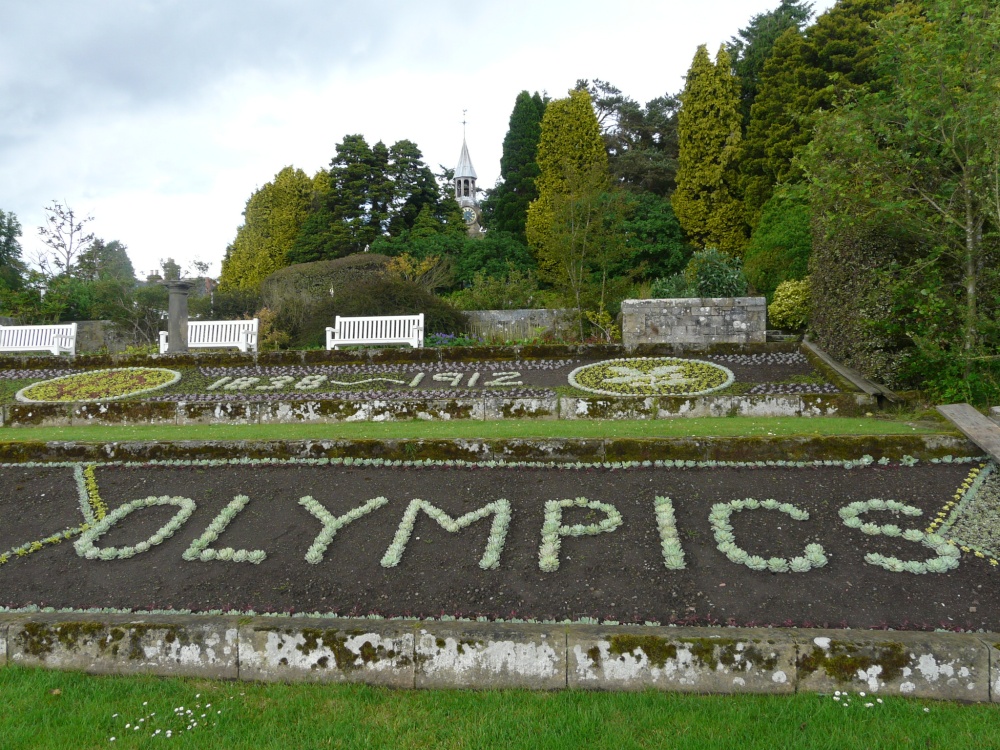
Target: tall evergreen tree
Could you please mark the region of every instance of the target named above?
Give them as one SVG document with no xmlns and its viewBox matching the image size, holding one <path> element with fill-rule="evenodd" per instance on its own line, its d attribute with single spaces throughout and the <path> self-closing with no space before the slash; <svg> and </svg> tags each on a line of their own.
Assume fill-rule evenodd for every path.
<svg viewBox="0 0 1000 750">
<path fill-rule="evenodd" d="M 748 223 L 754 228 L 759 221 L 761 210 L 778 183 L 801 179 L 792 157 L 810 140 L 817 111 L 830 109 L 850 92 L 884 90 L 891 82 L 876 70 L 876 24 L 896 4 L 898 0 L 840 0 L 802 34 L 796 28 L 790 28 L 779 37 L 761 75 L 759 90 L 750 111 L 740 168 L 741 186 Z"/>
<path fill-rule="evenodd" d="M 526 236 L 542 267 L 555 220 L 555 205 L 557 197 L 579 191 L 577 183 L 591 185 L 607 179 L 608 161 L 598 122 L 587 91 L 577 89 L 569 92 L 569 97 L 549 102 L 542 121 L 537 158 L 539 175 L 535 181 L 539 196 L 529 205 L 526 226 Z"/>
<path fill-rule="evenodd" d="M 223 261 L 220 283 L 226 288 L 256 290 L 265 277 L 288 264 L 287 257 L 306 218 L 312 194 L 313 182 L 302 170 L 287 166 L 274 176 L 273 180 L 254 192 L 248 200 L 243 214 L 245 222 L 238 228 L 236 236 Z"/>
<path fill-rule="evenodd" d="M 429 208 L 435 219 L 443 225 L 453 223 L 454 208 L 439 191 L 435 176 L 423 162 L 420 150 L 411 140 L 401 140 L 389 147 L 380 141 L 369 147 L 363 135 L 348 135 L 337 147 L 337 154 L 331 161 L 330 169 L 318 179 L 312 207 L 287 257 L 291 263 L 333 259 L 362 251 L 382 235 L 398 236 L 412 229 L 425 208 Z"/>
<path fill-rule="evenodd" d="M 713 65 L 704 44 L 698 48 L 688 73 L 678 116 L 679 160 L 676 189 L 670 199 L 677 217 L 693 245 L 700 248 L 715 247 L 732 255 L 738 255 L 747 240 L 741 203 L 736 196 L 735 185 L 741 138 L 738 82 L 732 73 L 730 60 L 724 46 L 720 48 Z"/>
<path fill-rule="evenodd" d="M 773 10 L 753 16 L 746 28 L 740 29 L 737 35 L 731 38 L 727 46 L 733 66 L 733 71 L 740 83 L 740 110 L 743 123 L 745 128 L 749 120 L 751 107 L 757 95 L 764 66 L 772 53 L 775 42 L 786 31 L 793 28 L 801 30 L 812 16 L 812 4 L 801 0 L 781 0 L 780 5 Z"/>
<path fill-rule="evenodd" d="M 22 249 L 18 239 L 22 233 L 22 228 L 14 212 L 6 212 L 0 209 L 0 290 L 7 289 L 17 289 L 21 287 L 23 280 L 23 275 L 26 269 L 21 259 Z"/>
<path fill-rule="evenodd" d="M 525 228 L 528 206 L 538 195 L 535 183 L 539 173 L 536 157 L 541 131 L 541 124 L 545 109 L 545 102 L 537 91 L 533 96 L 525 90 L 518 94 L 510 117 L 508 130 L 504 138 L 500 166 L 500 181 L 483 202 L 485 226 L 494 231 L 508 232 L 526 244 Z"/>
</svg>

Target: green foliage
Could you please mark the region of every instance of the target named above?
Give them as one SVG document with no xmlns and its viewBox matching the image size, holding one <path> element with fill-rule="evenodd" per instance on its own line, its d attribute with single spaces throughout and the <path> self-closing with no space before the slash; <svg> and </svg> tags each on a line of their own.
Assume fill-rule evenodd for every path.
<svg viewBox="0 0 1000 750">
<path fill-rule="evenodd" d="M 11 212 L 5 212 L 0 208 L 0 311 L 5 310 L 4 291 L 18 290 L 23 286 L 26 269 L 21 259 L 22 250 L 18 239 L 22 233 L 22 228 L 15 214 Z"/>
<path fill-rule="evenodd" d="M 529 204 L 538 197 L 535 181 L 539 174 L 536 155 L 541 134 L 541 124 L 547 103 L 537 92 L 533 96 L 523 90 L 516 99 L 504 140 L 500 164 L 500 180 L 482 204 L 485 224 L 491 231 L 507 232 L 526 245 L 525 229 Z"/>
<path fill-rule="evenodd" d="M 876 70 L 876 25 L 897 0 L 840 0 L 802 34 L 797 26 L 788 28 L 774 43 L 770 58 L 764 64 L 757 95 L 751 108 L 740 163 L 740 185 L 748 223 L 755 228 L 775 185 L 801 179 L 801 173 L 792 161 L 796 153 L 810 141 L 817 111 L 828 110 L 851 92 L 885 89 L 890 81 Z"/>
<path fill-rule="evenodd" d="M 679 153 L 676 190 L 670 198 L 675 212 L 691 243 L 696 247 L 715 246 L 732 255 L 741 255 L 746 238 L 742 207 L 734 189 L 741 137 L 738 82 L 731 72 L 730 59 L 724 47 L 720 47 L 714 65 L 710 60 L 705 45 L 700 45 L 687 75 L 678 116 Z"/>
<path fill-rule="evenodd" d="M 906 342 L 881 325 L 893 316 L 893 299 L 887 288 L 896 282 L 889 270 L 907 262 L 918 253 L 918 242 L 913 233 L 885 227 L 863 225 L 845 226 L 825 218 L 825 213 L 819 210 L 815 229 L 813 251 L 809 264 L 812 301 L 809 325 L 819 346 L 836 359 L 891 387 L 903 384 L 900 368 L 905 358 Z"/>
<path fill-rule="evenodd" d="M 135 283 L 135 271 L 127 252 L 127 246 L 116 240 L 106 242 L 102 239 L 96 237 L 86 250 L 80 253 L 74 273 L 77 278 L 87 281 L 99 281 L 118 280 Z"/>
<path fill-rule="evenodd" d="M 757 291 L 771 300 L 778 286 L 785 281 L 805 278 L 808 272 L 808 261 L 812 246 L 812 235 L 808 188 L 800 183 L 780 187 L 764 206 L 762 217 L 745 251 L 743 268 L 749 282 Z"/>
<path fill-rule="evenodd" d="M 630 190 L 653 193 L 659 196 L 668 196 L 675 188 L 678 151 L 677 112 L 681 104 L 675 96 L 665 95 L 649 101 L 644 107 L 624 94 L 616 87 L 604 80 L 578 80 L 576 88 L 587 90 L 591 97 L 607 152 L 612 183 Z"/>
<path fill-rule="evenodd" d="M 548 104 L 543 118 L 537 160 L 540 173 L 536 181 L 538 196 L 529 206 L 526 227 L 526 235 L 529 245 L 539 259 L 539 267 L 552 266 L 555 262 L 549 257 L 553 252 L 551 236 L 556 225 L 555 202 L 576 189 L 582 183 L 595 184 L 607 179 L 607 158 L 596 117 L 588 93 L 582 90 L 572 90 L 567 98 L 555 100 Z"/>
<path fill-rule="evenodd" d="M 190 317 L 207 320 L 226 320 L 245 319 L 254 317 L 254 313 L 261 307 L 261 295 L 259 291 L 247 289 L 233 288 L 218 288 L 207 294 L 189 297 L 188 307 Z"/>
<path fill-rule="evenodd" d="M 502 276 L 493 276 L 481 271 L 476 272 L 470 286 L 452 294 L 448 301 L 460 310 L 530 309 L 540 306 L 540 296 L 536 277 L 532 272 L 509 266 L 507 273 Z"/>
<path fill-rule="evenodd" d="M 449 259 L 452 267 L 454 284 L 459 287 L 471 284 L 476 274 L 481 272 L 490 277 L 503 277 L 511 266 L 526 272 L 535 269 L 535 261 L 528 248 L 513 235 L 499 231 L 491 231 L 480 238 L 470 238 L 467 234 L 443 233 L 419 236 L 412 232 L 398 237 L 381 237 L 372 244 L 372 251 L 390 256 L 408 254 L 418 259 L 434 256 Z"/>
<path fill-rule="evenodd" d="M 640 279 L 658 278 L 678 273 L 691 257 L 693 249 L 688 243 L 669 199 L 661 197 L 651 192 L 628 192 L 623 195 L 624 213 L 622 228 L 625 237 L 626 255 L 621 268 L 613 268 L 612 273 L 621 276 L 631 271 Z"/>
<path fill-rule="evenodd" d="M 420 150 L 411 140 L 400 140 L 388 148 L 380 141 L 370 147 L 362 135 L 349 135 L 336 147 L 337 153 L 322 181 L 316 180 L 317 188 L 311 209 L 286 257 L 289 263 L 301 263 L 342 257 L 365 250 L 379 237 L 385 234 L 397 236 L 418 226 L 419 233 L 424 234 L 435 224 L 443 231 L 460 228 L 455 201 L 443 195 L 433 173 L 423 162 Z"/>
<path fill-rule="evenodd" d="M 896 84 L 892 92 L 873 92 L 819 119 L 813 143 L 803 156 L 817 201 L 834 227 L 848 223 L 909 231 L 922 239 L 910 255 L 893 259 L 882 281 L 887 310 L 871 319 L 898 342 L 912 346 L 905 372 L 935 393 L 973 392 L 961 380 L 988 382 L 986 374 L 1000 340 L 996 323 L 1000 310 L 1000 190 L 996 183 L 1000 152 L 1000 134 L 995 127 L 998 101 L 996 83 L 1000 76 L 1000 10 L 988 0 L 928 0 L 918 7 L 903 5 L 883 21 L 878 71 Z M 948 357 L 961 361 L 961 377 L 955 379 L 956 368 L 940 366 Z"/>
<path fill-rule="evenodd" d="M 236 236 L 223 261 L 220 283 L 223 288 L 257 290 L 265 277 L 287 264 L 287 257 L 306 219 L 313 191 L 313 181 L 301 170 L 288 166 L 275 175 L 274 179 L 255 191 L 248 200 L 243 213 L 244 223 L 238 228 Z"/>
<path fill-rule="evenodd" d="M 295 337 L 304 324 L 305 320 L 313 315 L 315 308 L 343 289 L 360 283 L 371 277 L 383 275 L 390 259 L 386 256 L 374 253 L 362 253 L 335 260 L 291 265 L 270 275 L 261 283 L 261 303 L 275 313 L 277 327 L 288 332 Z"/>
<path fill-rule="evenodd" d="M 809 320 L 811 297 L 809 279 L 805 278 L 800 280 L 785 280 L 778 285 L 774 295 L 773 301 L 768 307 L 768 321 L 771 326 L 785 330 L 797 331 L 805 329 Z"/>
<path fill-rule="evenodd" d="M 747 282 L 742 270 L 740 260 L 721 252 L 715 248 L 708 249 L 694 252 L 682 273 L 658 279 L 652 284 L 651 293 L 654 298 L 693 298 L 698 297 L 711 298 L 744 296 L 747 292 Z"/>
<path fill-rule="evenodd" d="M 764 66 L 772 53 L 776 40 L 789 29 L 801 30 L 813 15 L 812 4 L 799 0 L 782 0 L 778 7 L 770 11 L 754 15 L 746 28 L 740 29 L 737 36 L 733 36 L 726 48 L 732 60 L 733 72 L 740 82 L 740 111 L 744 126 L 749 120 L 751 107 L 757 95 Z"/>
</svg>

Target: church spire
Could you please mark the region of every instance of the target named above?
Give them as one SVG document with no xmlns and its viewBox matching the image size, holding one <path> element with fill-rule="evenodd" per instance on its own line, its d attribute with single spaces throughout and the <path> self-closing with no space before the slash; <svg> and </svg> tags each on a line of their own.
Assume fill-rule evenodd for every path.
<svg viewBox="0 0 1000 750">
<path fill-rule="evenodd" d="M 466 140 L 465 130 L 466 122 L 464 116 L 467 111 L 463 110 L 463 140 L 461 152 L 455 171 L 455 196 L 460 205 L 473 205 L 477 204 L 476 195 L 476 182 L 477 176 L 470 157 Z"/>
</svg>

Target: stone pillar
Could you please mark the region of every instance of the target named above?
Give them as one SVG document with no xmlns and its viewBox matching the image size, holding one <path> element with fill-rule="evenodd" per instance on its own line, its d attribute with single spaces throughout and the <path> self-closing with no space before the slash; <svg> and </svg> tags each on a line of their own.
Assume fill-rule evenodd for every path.
<svg viewBox="0 0 1000 750">
<path fill-rule="evenodd" d="M 168 354 L 183 353 L 188 353 L 188 294 L 195 281 L 179 279 L 169 281 L 161 282 L 169 290 L 168 315 Z"/>
</svg>

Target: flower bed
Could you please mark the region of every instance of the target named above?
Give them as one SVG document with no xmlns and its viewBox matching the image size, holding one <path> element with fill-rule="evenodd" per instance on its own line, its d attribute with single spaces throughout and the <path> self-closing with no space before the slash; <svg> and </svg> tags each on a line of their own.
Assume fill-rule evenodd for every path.
<svg viewBox="0 0 1000 750">
<path fill-rule="evenodd" d="M 837 389 L 817 374 L 802 354 L 793 351 L 762 354 L 734 355 L 706 355 L 702 360 L 679 357 L 645 359 L 635 358 L 585 362 L 575 359 L 555 359 L 455 362 L 422 362 L 393 364 L 242 366 L 231 367 L 123 368 L 93 371 L 75 370 L 0 370 L 0 399 L 17 389 L 17 400 L 34 402 L 101 401 L 124 399 L 179 402 L 251 402 L 325 400 L 467 398 L 493 393 L 510 398 L 551 398 L 557 395 L 608 395 L 630 397 L 713 394 L 740 395 L 788 395 L 837 393 Z M 3 382 L 18 384 L 4 392 Z"/>
<path fill-rule="evenodd" d="M 15 395 L 18 401 L 33 403 L 59 403 L 89 401 L 110 401 L 141 395 L 173 385 L 181 379 L 181 374 L 177 371 L 161 368 L 147 368 L 132 367 L 99 370 L 63 375 L 24 387 Z"/>
<path fill-rule="evenodd" d="M 1000 603 L 994 595 L 1000 565 L 988 546 L 1000 537 L 1000 528 L 983 521 L 999 516 L 993 465 L 944 460 L 936 463 L 873 461 L 724 463 L 671 461 L 594 465 L 550 465 L 362 460 L 165 462 L 160 464 L 0 465 L 0 547 L 0 605 L 117 609 L 312 611 L 355 615 L 418 616 L 458 615 L 499 619 L 587 620 L 962 628 L 1000 628 Z"/>
</svg>

